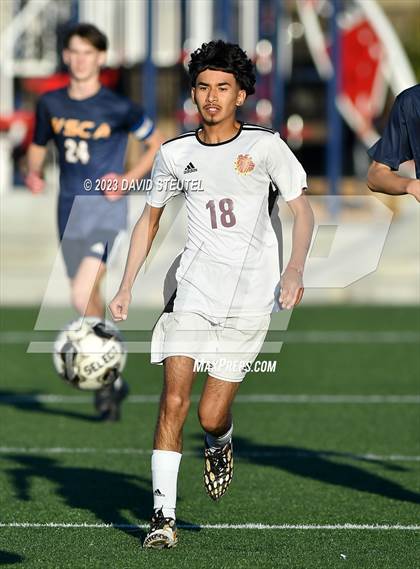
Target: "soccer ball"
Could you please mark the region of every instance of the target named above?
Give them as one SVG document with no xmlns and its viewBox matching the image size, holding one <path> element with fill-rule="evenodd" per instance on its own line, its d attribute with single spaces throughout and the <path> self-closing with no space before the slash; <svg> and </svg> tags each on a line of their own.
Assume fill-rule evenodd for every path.
<svg viewBox="0 0 420 569">
<path fill-rule="evenodd" d="M 53 360 L 54 366 L 60 377 L 72 385 L 82 390 L 98 390 L 112 384 L 123 370 L 126 359 L 126 351 L 119 330 L 111 322 L 92 317 L 85 317 L 72 322 L 65 327 L 58 335 L 54 344 Z"/>
</svg>

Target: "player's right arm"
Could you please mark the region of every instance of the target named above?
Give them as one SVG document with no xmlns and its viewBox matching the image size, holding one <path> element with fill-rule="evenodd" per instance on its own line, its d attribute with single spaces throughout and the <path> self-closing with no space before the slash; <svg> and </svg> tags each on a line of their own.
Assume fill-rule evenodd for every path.
<svg viewBox="0 0 420 569">
<path fill-rule="evenodd" d="M 164 207 L 152 207 L 146 203 L 145 209 L 134 227 L 131 238 L 129 250 L 124 273 L 119 290 L 109 305 L 109 308 L 115 321 L 127 320 L 128 308 L 131 301 L 131 290 L 137 275 L 145 260 L 146 259 L 158 230 L 160 218 L 163 212 Z"/>
<path fill-rule="evenodd" d="M 32 193 L 36 194 L 43 191 L 45 184 L 42 175 L 43 167 L 47 151 L 47 144 L 53 135 L 50 114 L 45 96 L 40 98 L 37 104 L 36 111 L 35 130 L 33 140 L 28 150 L 27 157 L 27 163 L 28 171 L 25 179 L 25 183 Z"/>
<path fill-rule="evenodd" d="M 32 193 L 36 194 L 40 193 L 44 190 L 45 184 L 42 174 L 43 167 L 47 151 L 47 147 L 32 143 L 29 147 L 27 155 L 27 166 L 28 170 L 25 179 L 25 184 Z"/>
<path fill-rule="evenodd" d="M 167 159 L 162 146 L 155 158 L 152 173 L 152 188 L 147 196 L 147 202 L 144 210 L 133 230 L 124 275 L 118 292 L 109 305 L 114 320 L 118 321 L 127 319 L 128 309 L 131 300 L 131 290 L 137 275 L 147 257 L 159 227 L 159 222 L 165 206 L 173 197 L 181 192 L 176 183 L 177 179 L 172 167 Z"/>
</svg>

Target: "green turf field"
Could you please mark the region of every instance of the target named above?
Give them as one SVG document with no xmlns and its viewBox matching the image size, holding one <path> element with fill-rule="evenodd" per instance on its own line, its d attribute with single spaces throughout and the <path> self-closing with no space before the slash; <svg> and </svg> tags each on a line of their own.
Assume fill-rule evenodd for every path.
<svg viewBox="0 0 420 569">
<path fill-rule="evenodd" d="M 227 495 L 217 504 L 208 499 L 202 486 L 202 437 L 193 406 L 185 430 L 185 446 L 179 482 L 178 521 L 181 527 L 176 551 L 145 551 L 138 547 L 152 508 L 149 470 L 151 442 L 161 381 L 161 368 L 150 366 L 146 355 L 130 355 L 126 373 L 134 397 L 125 404 L 123 419 L 119 424 L 100 424 L 94 421 L 90 397 L 65 385 L 55 376 L 49 354 L 27 354 L 27 332 L 33 330 L 37 310 L 3 309 L 0 398 L 0 565 L 5 567 L 74 568 L 182 568 L 387 569 L 418 569 L 420 565 L 420 409 L 419 311 L 413 308 L 302 307 L 294 311 L 288 335 L 274 374 L 249 374 L 234 409 L 235 431 L 235 479 Z M 63 396 L 51 401 L 38 396 L 47 394 Z M 194 392 L 200 392 L 201 376 Z M 265 353 L 264 360 L 276 357 Z"/>
</svg>

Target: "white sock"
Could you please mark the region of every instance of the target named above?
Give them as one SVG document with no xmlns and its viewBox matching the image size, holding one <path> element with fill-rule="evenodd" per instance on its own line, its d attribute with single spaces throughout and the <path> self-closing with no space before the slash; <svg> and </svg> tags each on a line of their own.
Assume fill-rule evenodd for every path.
<svg viewBox="0 0 420 569">
<path fill-rule="evenodd" d="M 123 380 L 121 376 L 118 376 L 113 385 L 115 391 L 119 391 L 122 389 L 123 385 Z"/>
<path fill-rule="evenodd" d="M 177 494 L 177 480 L 180 462 L 183 454 L 173 451 L 157 450 L 153 450 L 151 462 L 153 489 L 154 505 L 154 509 L 162 509 L 164 517 L 170 517 L 175 519 L 175 514 Z"/>
<path fill-rule="evenodd" d="M 228 431 L 223 435 L 219 437 L 215 437 L 207 432 L 206 437 L 207 444 L 211 450 L 215 450 L 224 447 L 227 443 L 231 441 L 232 437 L 233 429 L 233 423 Z"/>
</svg>

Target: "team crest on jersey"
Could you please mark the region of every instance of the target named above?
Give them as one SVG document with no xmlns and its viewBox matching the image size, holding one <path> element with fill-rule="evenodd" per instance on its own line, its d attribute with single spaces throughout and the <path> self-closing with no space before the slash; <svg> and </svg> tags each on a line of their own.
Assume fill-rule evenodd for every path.
<svg viewBox="0 0 420 569">
<path fill-rule="evenodd" d="M 255 167 L 255 165 L 250 155 L 247 154 L 243 155 L 244 154 L 239 154 L 234 163 L 235 169 L 239 174 L 243 174 L 246 175 L 250 173 Z"/>
</svg>

